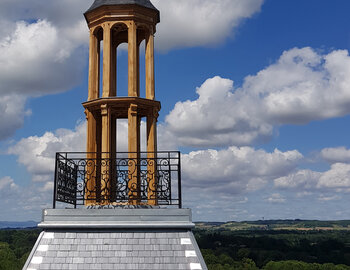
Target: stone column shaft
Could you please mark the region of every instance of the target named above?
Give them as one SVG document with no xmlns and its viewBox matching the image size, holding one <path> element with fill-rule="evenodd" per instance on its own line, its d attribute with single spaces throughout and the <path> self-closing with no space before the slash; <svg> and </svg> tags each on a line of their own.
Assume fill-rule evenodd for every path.
<svg viewBox="0 0 350 270">
<path fill-rule="evenodd" d="M 115 61 L 112 61 L 113 50 L 112 49 L 112 43 L 111 28 L 109 23 L 105 23 L 103 26 L 103 79 L 103 90 L 102 97 L 111 97 L 113 92 L 112 88 L 112 84 L 113 80 L 112 75 L 113 71 L 112 64 Z"/>
<path fill-rule="evenodd" d="M 133 97 L 138 97 L 138 88 L 137 90 L 138 84 L 138 64 L 137 55 L 138 57 L 137 48 L 138 50 L 137 41 L 137 28 L 136 23 L 133 21 L 131 21 L 128 30 L 128 96 Z"/>
<path fill-rule="evenodd" d="M 150 30 L 147 35 L 146 42 L 146 98 L 149 99 L 154 100 L 155 98 L 155 90 L 154 61 L 154 42 L 153 29 L 152 31 Z"/>
<path fill-rule="evenodd" d="M 96 115 L 88 110 L 85 110 L 86 117 L 87 121 L 87 157 L 88 161 L 85 170 L 86 170 L 85 179 L 85 205 L 92 205 L 96 203 L 96 199 L 100 196 L 99 188 L 95 188 L 100 185 L 100 176 L 101 178 L 100 169 L 100 164 L 98 160 L 100 156 L 99 152 L 101 151 L 101 142 L 100 131 L 101 125 L 100 120 L 102 119 Z"/>
<path fill-rule="evenodd" d="M 99 76 L 100 70 L 99 72 L 100 52 L 100 48 L 99 41 L 94 32 L 92 28 L 90 31 L 90 40 L 89 61 L 89 85 L 88 100 L 93 100 L 99 98 Z"/>
<path fill-rule="evenodd" d="M 148 205 L 158 205 L 157 194 L 158 179 L 157 178 L 157 119 L 158 113 L 155 111 L 150 113 L 147 117 L 147 143 L 148 173 L 148 187 L 147 191 L 148 197 Z"/>
<path fill-rule="evenodd" d="M 112 43 L 111 61 L 111 87 L 110 96 L 116 96 L 117 94 L 116 84 L 117 76 L 117 66 L 116 68 L 117 58 L 116 49 L 117 47 Z"/>
<path fill-rule="evenodd" d="M 128 111 L 128 141 L 129 163 L 129 181 L 128 185 L 129 191 L 129 204 L 135 205 L 140 203 L 140 180 L 139 169 L 140 147 L 140 119 L 138 115 L 137 106 L 136 104 L 131 104 Z"/>
<path fill-rule="evenodd" d="M 111 159 L 112 145 L 114 145 L 112 142 L 113 139 L 112 136 L 114 134 L 113 129 L 115 130 L 115 125 L 112 121 L 112 117 L 110 108 L 106 105 L 102 105 L 101 108 L 102 135 L 102 145 L 101 149 L 102 153 L 101 158 L 102 156 L 101 165 L 101 194 L 102 198 L 101 203 L 104 204 L 108 204 L 109 202 L 111 187 L 111 177 L 112 163 Z"/>
</svg>

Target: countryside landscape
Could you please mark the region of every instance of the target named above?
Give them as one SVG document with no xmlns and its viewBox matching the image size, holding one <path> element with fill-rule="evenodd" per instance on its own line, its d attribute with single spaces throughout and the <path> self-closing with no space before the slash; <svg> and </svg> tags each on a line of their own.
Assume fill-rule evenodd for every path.
<svg viewBox="0 0 350 270">
<path fill-rule="evenodd" d="M 235 222 L 197 222 L 194 233 L 208 267 L 211 270 L 249 269 L 254 270 L 263 269 L 268 270 L 283 269 L 341 270 L 350 269 L 350 220 L 332 221 L 302 220 L 267 220 Z M 5 228 L 0 230 L 0 270 L 16 270 L 22 268 L 41 230 L 34 228 Z"/>
</svg>

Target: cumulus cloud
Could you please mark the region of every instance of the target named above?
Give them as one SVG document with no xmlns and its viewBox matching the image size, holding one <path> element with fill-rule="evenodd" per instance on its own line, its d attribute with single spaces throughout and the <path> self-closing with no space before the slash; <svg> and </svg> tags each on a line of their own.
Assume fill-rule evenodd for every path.
<svg viewBox="0 0 350 270">
<path fill-rule="evenodd" d="M 0 140 L 10 137 L 17 129 L 21 127 L 26 117 L 30 114 L 30 110 L 26 109 L 26 101 L 28 97 L 37 96 L 45 94 L 54 93 L 69 89 L 80 82 L 84 65 L 84 61 L 82 57 L 82 53 L 73 53 L 74 49 L 65 39 L 61 40 L 57 29 L 49 22 L 45 20 L 41 20 L 31 24 L 23 21 L 17 22 L 13 32 L 7 36 L 0 38 L 0 111 L 2 114 L 0 121 L 1 127 L 0 136 Z"/>
<path fill-rule="evenodd" d="M 161 11 L 161 22 L 158 26 L 158 32 L 156 36 L 156 47 L 162 50 L 168 50 L 174 48 L 201 46 L 208 46 L 215 45 L 222 42 L 228 37 L 232 37 L 236 29 L 243 20 L 252 17 L 255 13 L 259 12 L 264 0 L 169 0 L 165 1 L 161 0 L 153 0 L 154 5 Z"/>
<path fill-rule="evenodd" d="M 25 98 L 18 95 L 0 95 L 0 127 L 1 125 L 0 134 L 0 140 L 4 139 L 14 134 L 15 131 L 22 126 L 25 117 L 30 115 L 31 111 L 25 108 Z"/>
<path fill-rule="evenodd" d="M 35 182 L 41 182 L 52 181 L 54 172 L 55 158 L 55 152 L 85 152 L 86 148 L 86 122 L 84 121 L 77 125 L 74 130 L 64 129 L 59 129 L 53 132 L 50 131 L 46 132 L 41 136 L 31 136 L 20 140 L 8 149 L 8 154 L 16 155 L 18 163 L 22 164 L 32 176 L 32 180 Z M 124 120 L 118 120 L 117 127 L 118 132 L 117 141 L 117 151 L 121 152 L 128 151 L 128 123 Z M 143 120 L 141 123 L 141 141 L 142 151 L 146 151 L 146 124 Z M 167 150 L 175 148 L 169 148 L 173 143 L 166 140 L 160 140 L 159 145 L 159 149 Z M 45 189 L 52 187 L 51 184 L 46 184 Z M 161 138 L 163 132 L 162 128 L 159 133 Z"/>
<path fill-rule="evenodd" d="M 66 91 L 81 83 L 86 65 L 88 53 L 87 47 L 89 36 L 88 29 L 83 14 L 92 4 L 94 0 L 47 0 L 44 5 L 41 0 L 5 0 L 0 2 L 0 98 L 6 98 L 10 94 L 22 102 L 16 114 L 4 114 L 8 120 L 2 126 L 4 131 L 0 135 L 0 140 L 10 137 L 24 122 L 26 98 Z M 162 20 L 157 37 L 158 48 L 165 50 L 174 48 L 212 45 L 223 41 L 230 36 L 244 18 L 248 18 L 260 10 L 263 0 L 179 0 L 155 1 L 154 4 L 161 10 Z M 8 110 L 13 102 L 6 105 Z M 1 111 L 5 105 L 0 104 Z"/>
<path fill-rule="evenodd" d="M 305 124 L 311 121 L 325 119 L 342 116 L 350 113 L 350 94 L 348 90 L 350 86 L 350 58 L 347 50 L 336 50 L 326 54 L 321 54 L 310 48 L 306 47 L 301 49 L 295 48 L 284 52 L 277 62 L 267 67 L 253 76 L 246 77 L 242 87 L 234 88 L 233 81 L 219 77 L 210 78 L 197 88 L 198 100 L 189 100 L 177 103 L 166 119 L 169 129 L 177 136 L 179 145 L 205 147 L 236 145 L 248 145 L 260 140 L 265 140 L 273 135 L 274 129 L 283 124 Z"/>
<path fill-rule="evenodd" d="M 329 196 L 322 194 L 321 194 L 318 199 L 320 201 L 324 201 L 326 202 L 336 200 L 340 200 L 342 197 L 338 195 L 333 195 Z"/>
<path fill-rule="evenodd" d="M 80 82 L 85 64 L 81 53 L 77 52 L 73 52 L 75 47 L 65 40 L 61 40 L 56 27 L 46 20 L 40 20 L 35 23 L 17 22 L 15 31 L 10 35 L 3 38 L 0 42 L 0 94 L 4 95 L 9 92 L 23 96 L 29 96 L 53 93 L 69 89 Z"/>
<path fill-rule="evenodd" d="M 0 179 L 0 192 L 3 191 L 7 192 L 9 191 L 18 189 L 18 187 L 15 183 L 13 179 L 10 177 L 7 176 Z"/>
<path fill-rule="evenodd" d="M 284 203 L 286 200 L 282 195 L 278 193 L 275 193 L 273 194 L 265 200 L 268 202 L 273 203 Z"/>
<path fill-rule="evenodd" d="M 183 183 L 186 187 L 215 192 L 219 192 L 223 194 L 237 194 L 243 192 L 255 191 L 264 187 L 269 180 L 289 173 L 294 170 L 303 157 L 298 151 L 292 151 L 282 152 L 276 149 L 271 153 L 261 150 L 256 150 L 250 147 L 234 147 L 222 150 L 210 150 L 196 151 L 182 155 L 182 161 Z"/>
<path fill-rule="evenodd" d="M 196 190 L 193 192 L 199 192 L 204 190 L 209 191 L 220 192 L 222 196 L 229 196 L 243 192 L 252 192 L 265 186 L 268 181 L 291 173 L 303 159 L 303 155 L 296 150 L 283 152 L 277 149 L 270 153 L 263 150 L 257 150 L 251 147 L 237 147 L 233 146 L 226 149 L 220 150 L 211 150 L 195 151 L 182 155 L 182 171 L 183 185 L 189 190 Z M 86 135 L 86 122 L 78 124 L 75 130 L 60 129 L 54 132 L 47 132 L 41 136 L 32 136 L 21 140 L 9 148 L 8 153 L 16 156 L 19 163 L 23 165 L 32 176 L 32 180 L 36 183 L 42 183 L 42 189 L 45 190 L 52 188 L 52 183 L 54 171 L 54 163 L 55 153 L 68 151 L 73 152 L 85 151 Z M 118 151 L 127 151 L 127 122 L 121 121 L 118 125 L 118 134 L 122 134 L 117 140 Z M 160 144 L 160 149 L 170 150 L 164 142 Z M 145 137 L 145 124 L 142 122 L 142 137 Z M 162 137 L 162 129 L 158 137 Z M 143 149 L 145 149 L 145 143 L 143 143 Z"/>
<path fill-rule="evenodd" d="M 52 195 L 52 188 L 49 193 L 48 191 L 43 192 L 43 186 L 30 184 L 32 185 L 25 187 L 17 185 L 12 178 L 8 177 L 0 178 L 0 193 L 1 201 L 0 216 L 5 217 L 9 220 L 14 221 L 21 221 L 30 219 L 39 221 L 40 217 L 40 213 L 39 209 L 42 209 L 52 207 L 51 203 Z"/>
<path fill-rule="evenodd" d="M 163 50 L 168 50 L 174 48 L 214 45 L 223 41 L 228 37 L 233 36 L 234 32 L 243 20 L 251 17 L 260 10 L 263 0 L 169 0 L 165 1 L 159 0 L 152 0 L 153 4 L 161 11 L 161 22 L 158 27 L 156 46 Z M 0 13 L 5 25 L 5 20 L 10 21 L 41 19 L 46 19 L 62 30 L 62 34 L 69 36 L 70 33 L 75 33 L 69 37 L 79 42 L 86 42 L 88 38 L 85 33 L 86 25 L 84 22 L 83 14 L 92 4 L 94 0 L 47 0 L 44 6 L 41 0 L 5 0 L 0 3 Z M 70 31 L 72 26 L 80 31 Z"/>
<path fill-rule="evenodd" d="M 317 185 L 317 187 L 322 188 L 327 188 L 346 189 L 350 189 L 350 164 L 336 163 L 332 164 L 330 170 L 329 170 L 325 172 L 320 176 L 319 181 Z"/>
<path fill-rule="evenodd" d="M 326 148 L 322 150 L 320 154 L 322 158 L 331 163 L 350 163 L 350 150 L 349 150 L 344 147 L 339 147 L 335 148 Z"/>
<path fill-rule="evenodd" d="M 307 196 L 310 191 L 322 191 L 345 192 L 350 192 L 350 164 L 340 163 L 335 163 L 330 166 L 329 170 L 323 172 L 319 172 L 310 170 L 300 170 L 278 178 L 274 179 L 274 183 L 275 187 L 282 189 L 286 189 L 297 190 L 301 195 L 305 191 Z"/>
<path fill-rule="evenodd" d="M 47 132 L 42 136 L 32 136 L 21 140 L 13 146 L 9 148 L 8 153 L 18 156 L 18 162 L 26 167 L 27 171 L 32 174 L 32 180 L 35 182 L 39 182 L 52 181 L 54 176 L 55 156 L 56 152 L 72 151 L 74 152 L 85 151 L 86 137 L 86 124 L 83 123 L 78 125 L 74 131 L 65 129 L 60 129 L 55 132 Z"/>
<path fill-rule="evenodd" d="M 76 24 L 77 20 L 78 21 L 84 20 L 83 13 L 90 7 L 94 0 L 47 0 L 44 5 L 43 2 L 39 0 L 3 0 L 0 4 L 0 15 L 3 20 L 11 21 L 15 21 L 24 20 L 29 21 L 39 19 L 46 19 L 52 22 L 56 25 L 60 27 L 68 27 Z"/>
<path fill-rule="evenodd" d="M 274 182 L 275 186 L 279 188 L 284 188 L 289 189 L 291 188 L 305 190 L 313 189 L 317 183 L 322 173 L 317 172 L 309 170 L 301 170 L 291 174 L 275 179 Z"/>
</svg>

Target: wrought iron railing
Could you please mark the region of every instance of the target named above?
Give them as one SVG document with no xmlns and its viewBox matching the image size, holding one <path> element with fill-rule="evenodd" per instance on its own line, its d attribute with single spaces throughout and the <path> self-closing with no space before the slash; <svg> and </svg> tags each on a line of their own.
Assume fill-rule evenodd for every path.
<svg viewBox="0 0 350 270">
<path fill-rule="evenodd" d="M 61 153 L 56 154 L 53 208 L 56 208 L 57 202 L 74 205 L 75 208 L 80 205 L 126 205 L 130 204 L 137 205 L 165 205 L 182 207 L 181 188 L 181 173 L 180 152 L 134 153 L 125 152 L 112 154 L 108 153 Z"/>
</svg>

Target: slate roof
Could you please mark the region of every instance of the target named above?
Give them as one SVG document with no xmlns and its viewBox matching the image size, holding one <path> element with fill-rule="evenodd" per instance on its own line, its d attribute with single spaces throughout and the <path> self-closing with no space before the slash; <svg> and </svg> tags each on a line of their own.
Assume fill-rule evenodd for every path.
<svg viewBox="0 0 350 270">
<path fill-rule="evenodd" d="M 101 230 L 97 231 L 71 230 L 69 231 L 56 230 L 42 232 L 23 270 L 70 269 L 82 269 L 86 270 L 93 269 L 95 270 L 100 269 L 106 270 L 113 269 L 125 269 L 137 270 L 141 269 L 150 270 L 156 269 L 161 270 L 176 270 L 180 269 L 197 270 L 207 270 L 203 259 L 195 239 L 191 230 L 119 230 L 105 231 Z"/>
<path fill-rule="evenodd" d="M 133 4 L 142 6 L 148 8 L 158 11 L 151 2 L 150 0 L 95 0 L 91 7 L 87 10 L 87 12 L 91 11 L 101 6 L 106 5 L 124 5 Z"/>
</svg>

